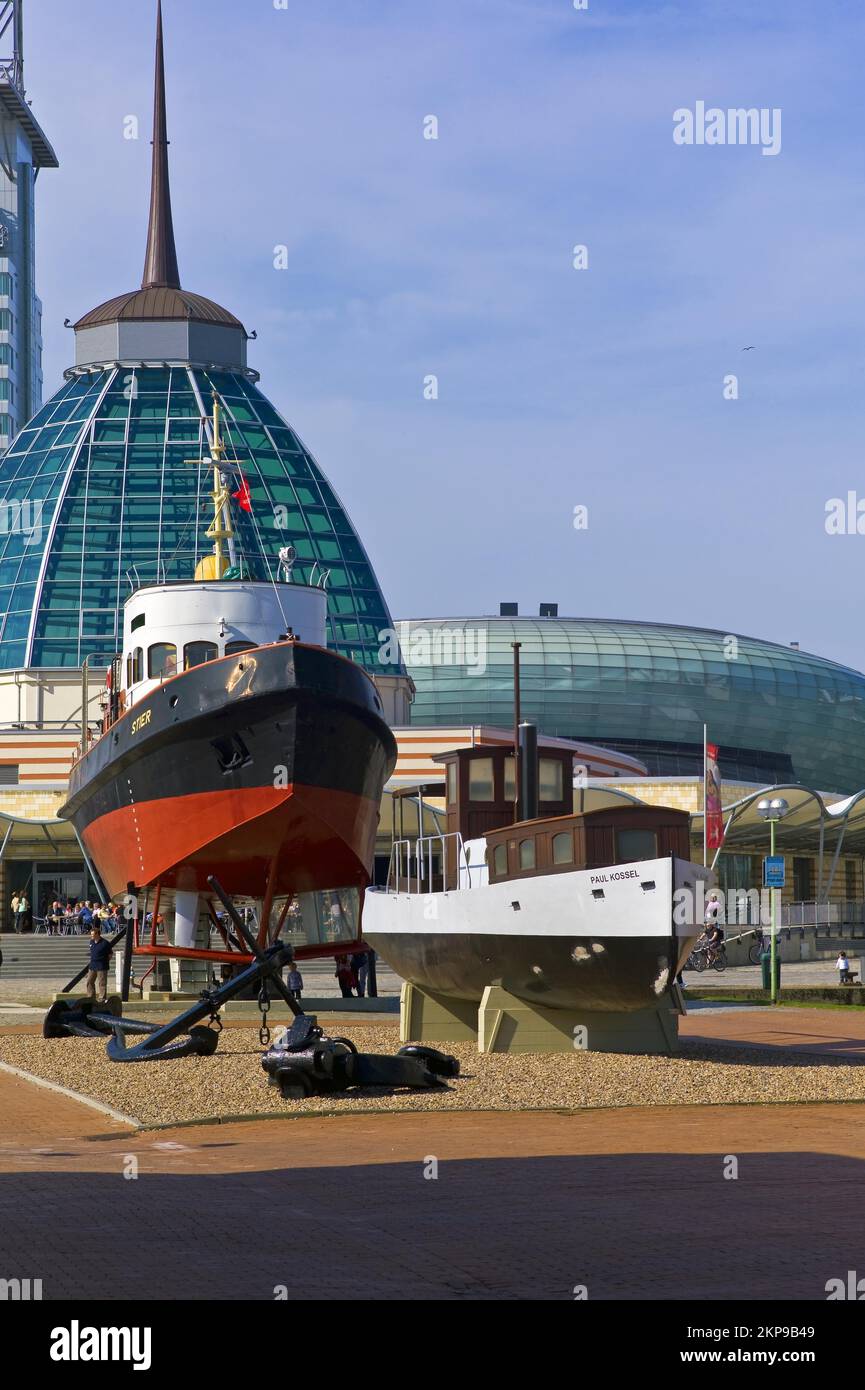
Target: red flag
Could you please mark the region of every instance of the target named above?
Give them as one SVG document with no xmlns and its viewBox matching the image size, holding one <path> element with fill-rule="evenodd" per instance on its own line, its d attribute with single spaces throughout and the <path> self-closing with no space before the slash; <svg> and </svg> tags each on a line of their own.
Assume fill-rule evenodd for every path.
<svg viewBox="0 0 865 1390">
<path fill-rule="evenodd" d="M 252 513 L 251 496 L 249 486 L 241 474 L 241 480 L 239 489 L 232 494 L 232 498 L 238 502 L 238 506 L 246 512 Z"/>
<path fill-rule="evenodd" d="M 724 837 L 723 815 L 721 800 L 721 777 L 717 762 L 719 750 L 717 745 L 706 743 L 704 810 L 706 829 L 706 849 L 717 849 L 721 847 Z"/>
</svg>

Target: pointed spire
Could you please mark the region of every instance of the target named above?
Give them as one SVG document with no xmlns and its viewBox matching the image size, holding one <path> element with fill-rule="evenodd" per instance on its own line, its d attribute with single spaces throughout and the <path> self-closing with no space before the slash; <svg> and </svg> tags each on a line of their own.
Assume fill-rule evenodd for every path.
<svg viewBox="0 0 865 1390">
<path fill-rule="evenodd" d="M 151 198 L 146 256 L 142 288 L 165 286 L 180 288 L 180 283 L 173 229 L 169 176 L 162 19 L 161 0 L 158 1 L 155 77 Z"/>
</svg>

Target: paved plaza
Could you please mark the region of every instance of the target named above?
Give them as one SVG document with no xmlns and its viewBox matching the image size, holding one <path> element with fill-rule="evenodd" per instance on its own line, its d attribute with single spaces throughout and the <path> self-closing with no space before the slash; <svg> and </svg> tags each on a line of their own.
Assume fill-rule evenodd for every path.
<svg viewBox="0 0 865 1390">
<path fill-rule="evenodd" d="M 195 1126 L 138 1132 L 78 1103 L 0 1070 L 0 1267 L 5 1277 L 43 1278 L 46 1299 L 274 1299 L 285 1286 L 291 1299 L 570 1299 L 581 1285 L 592 1299 L 823 1299 L 826 1281 L 861 1267 L 865 1218 L 860 1197 L 865 1168 L 865 1127 L 861 1105 L 672 1106 L 551 1113 L 386 1114 Z M 687 1036 L 750 1042 L 813 1056 L 865 1057 L 865 1020 L 859 1012 L 736 1010 L 693 1015 L 682 1023 Z M 79 1243 L 100 1253 L 98 1260 L 63 1257 Z M 153 1070 L 154 1085 L 171 1084 L 169 1063 Z"/>
</svg>

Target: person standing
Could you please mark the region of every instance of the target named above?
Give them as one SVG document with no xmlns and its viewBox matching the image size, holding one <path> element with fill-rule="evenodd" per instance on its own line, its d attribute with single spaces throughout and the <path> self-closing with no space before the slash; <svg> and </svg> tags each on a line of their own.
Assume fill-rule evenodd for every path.
<svg viewBox="0 0 865 1390">
<path fill-rule="evenodd" d="M 16 929 L 19 933 L 25 933 L 28 927 L 30 908 L 29 902 L 25 893 L 22 893 L 18 900 L 17 908 L 18 920 L 18 925 Z"/>
<path fill-rule="evenodd" d="M 10 907 L 13 930 L 17 933 L 19 929 L 18 911 L 19 896 L 17 892 L 12 897 Z"/>
<path fill-rule="evenodd" d="M 296 1002 L 300 1002 L 303 988 L 303 978 L 295 962 L 289 969 L 287 980 L 287 988 L 290 995 Z"/>
<path fill-rule="evenodd" d="M 336 968 L 335 972 L 343 998 L 352 998 L 352 988 L 356 982 L 355 972 L 347 955 L 336 956 Z"/>
<path fill-rule="evenodd" d="M 839 983 L 843 985 L 849 982 L 850 968 L 850 962 L 845 950 L 841 950 L 836 961 L 836 968 L 839 972 Z"/>
<path fill-rule="evenodd" d="M 111 953 L 111 943 L 102 936 L 99 924 L 95 922 L 90 931 L 90 944 L 89 967 L 86 979 L 86 992 L 89 997 L 99 1002 L 105 1002 L 107 997 L 107 975 Z"/>
<path fill-rule="evenodd" d="M 353 954 L 351 958 L 351 964 L 355 972 L 357 983 L 357 994 L 360 999 L 365 996 L 368 968 L 368 960 L 366 951 L 361 951 Z"/>
</svg>

